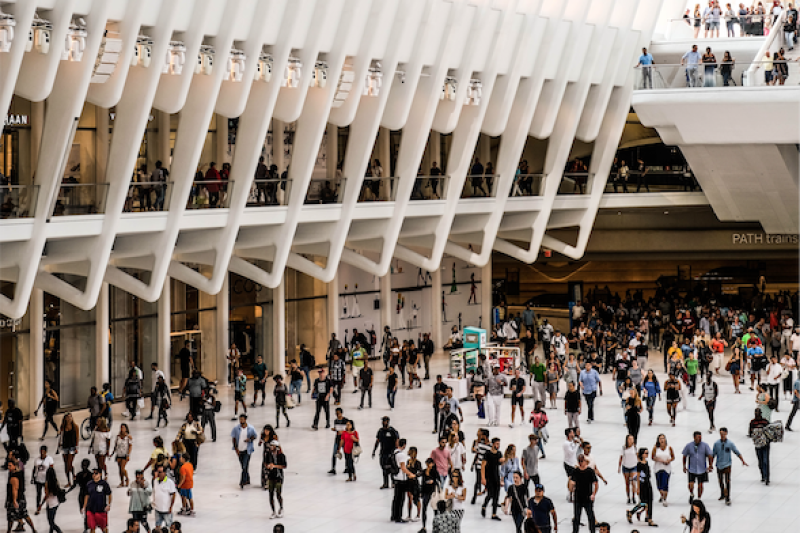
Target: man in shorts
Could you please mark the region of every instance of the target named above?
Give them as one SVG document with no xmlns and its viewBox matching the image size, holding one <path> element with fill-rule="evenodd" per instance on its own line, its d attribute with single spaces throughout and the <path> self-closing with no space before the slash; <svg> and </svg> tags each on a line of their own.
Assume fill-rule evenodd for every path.
<svg viewBox="0 0 800 533">
<path fill-rule="evenodd" d="M 684 448 L 682 453 L 683 457 L 683 469 L 684 473 L 688 473 L 688 486 L 690 494 L 689 500 L 690 506 L 694 498 L 694 484 L 698 483 L 698 498 L 702 498 L 704 483 L 708 482 L 708 472 L 713 471 L 713 465 L 714 457 L 711 449 L 706 443 L 702 441 L 702 433 L 699 431 L 695 431 L 693 441 L 687 444 Z"/>
<path fill-rule="evenodd" d="M 108 512 L 110 511 L 112 500 L 112 492 L 110 487 L 106 481 L 102 479 L 102 472 L 99 468 L 92 471 L 92 480 L 88 483 L 86 496 L 84 497 L 83 510 L 86 516 L 87 525 L 90 532 L 94 533 L 97 528 L 101 529 L 104 533 L 108 533 Z"/>
<path fill-rule="evenodd" d="M 514 372 L 514 378 L 512 378 L 510 383 L 511 391 L 511 422 L 508 427 L 514 427 L 515 413 L 515 407 L 519 408 L 521 424 L 525 422 L 523 409 L 524 403 L 524 393 L 526 388 L 525 379 L 521 377 L 519 367 Z"/>
<path fill-rule="evenodd" d="M 191 462 L 187 460 L 186 454 L 179 454 L 178 459 L 178 463 L 180 467 L 177 473 L 177 483 L 182 502 L 182 509 L 177 513 L 180 515 L 195 517 L 193 497 L 192 491 L 193 485 L 194 468 Z"/>
</svg>

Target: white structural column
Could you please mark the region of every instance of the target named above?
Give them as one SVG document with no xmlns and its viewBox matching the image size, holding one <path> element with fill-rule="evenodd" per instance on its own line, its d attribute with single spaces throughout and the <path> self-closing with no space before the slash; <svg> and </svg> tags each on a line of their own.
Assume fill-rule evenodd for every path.
<svg viewBox="0 0 800 533">
<path fill-rule="evenodd" d="M 95 376 L 95 383 L 100 384 L 110 381 L 109 342 L 109 284 L 104 282 L 101 287 L 95 310 L 95 367 L 96 371 Z"/>
<path fill-rule="evenodd" d="M 95 146 L 96 160 L 95 164 L 96 182 L 101 183 L 107 181 L 106 177 L 108 162 L 110 141 L 109 126 L 109 110 L 99 106 L 95 106 L 95 121 L 96 127 Z"/>
<path fill-rule="evenodd" d="M 481 327 L 488 332 L 490 332 L 492 328 L 492 264 L 491 259 L 481 269 Z M 488 335 L 490 338 L 490 333 Z"/>
<path fill-rule="evenodd" d="M 30 143 L 31 153 L 31 172 L 33 176 L 36 173 L 42 138 L 44 124 L 45 106 L 44 100 L 39 102 L 31 102 L 31 139 Z"/>
<path fill-rule="evenodd" d="M 330 339 L 331 334 L 338 332 L 339 320 L 339 298 L 338 273 L 331 282 L 327 283 L 327 339 Z"/>
<path fill-rule="evenodd" d="M 36 289 L 32 291 L 29 311 L 29 317 L 30 337 L 28 366 L 29 374 L 28 409 L 24 406 L 18 405 L 25 413 L 33 412 L 44 392 L 44 337 L 43 322 L 44 310 L 43 291 Z"/>
<path fill-rule="evenodd" d="M 391 293 L 391 274 L 388 273 L 380 278 L 380 307 L 381 327 L 380 334 L 383 335 L 384 327 L 387 326 L 392 327 L 392 316 Z"/>
<path fill-rule="evenodd" d="M 217 169 L 221 170 L 223 163 L 230 161 L 230 154 L 228 154 L 228 121 L 226 117 L 216 114 L 216 129 L 215 140 L 216 147 L 215 156 L 215 160 L 217 164 Z"/>
<path fill-rule="evenodd" d="M 432 340 L 436 350 L 441 350 L 444 343 L 443 325 L 442 321 L 441 304 L 442 282 L 441 268 L 438 268 L 431 272 L 431 282 L 432 288 L 430 305 L 432 321 Z"/>
<path fill-rule="evenodd" d="M 171 298 L 171 277 L 166 277 L 164 283 L 162 293 L 158 301 L 157 319 L 158 323 L 157 361 L 159 368 L 164 374 L 166 383 L 171 387 Z"/>
<path fill-rule="evenodd" d="M 280 175 L 286 168 L 286 164 L 284 156 L 284 147 L 283 143 L 284 139 L 285 123 L 277 119 L 273 118 L 272 122 L 273 142 L 272 146 L 273 156 L 273 162 L 278 168 L 278 174 Z"/>
<path fill-rule="evenodd" d="M 273 324 L 273 341 L 271 361 L 268 363 L 268 367 L 275 375 L 284 374 L 285 370 L 286 334 L 285 288 L 285 278 L 282 277 L 280 283 L 273 290 L 273 310 L 272 314 Z"/>
<path fill-rule="evenodd" d="M 221 290 L 216 296 L 216 348 L 213 356 L 215 362 L 213 366 L 215 368 L 217 381 L 224 381 L 226 375 L 227 361 L 225 356 L 229 345 L 229 274 L 226 273 Z"/>
<path fill-rule="evenodd" d="M 161 160 L 164 166 L 169 169 L 171 165 L 170 132 L 171 134 L 171 118 L 169 112 L 157 111 L 158 142 L 157 155 L 158 159 Z"/>
</svg>

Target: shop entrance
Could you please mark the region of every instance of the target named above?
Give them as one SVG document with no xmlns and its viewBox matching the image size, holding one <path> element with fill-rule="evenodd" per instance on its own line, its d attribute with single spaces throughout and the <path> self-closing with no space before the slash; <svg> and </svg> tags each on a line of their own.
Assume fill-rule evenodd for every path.
<svg viewBox="0 0 800 533">
<path fill-rule="evenodd" d="M 181 361 L 179 355 L 184 346 L 186 341 L 190 342 L 188 348 L 191 354 L 195 367 L 202 372 L 202 357 L 199 356 L 202 352 L 202 333 L 198 330 L 186 330 L 188 331 L 174 332 L 170 333 L 171 347 L 170 353 L 172 354 L 170 367 L 171 383 L 171 388 L 179 385 L 182 377 L 181 366 Z"/>
</svg>

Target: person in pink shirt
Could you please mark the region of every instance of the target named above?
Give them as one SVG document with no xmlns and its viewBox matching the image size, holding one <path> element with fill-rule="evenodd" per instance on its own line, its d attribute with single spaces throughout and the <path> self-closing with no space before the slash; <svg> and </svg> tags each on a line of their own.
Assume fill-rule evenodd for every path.
<svg viewBox="0 0 800 533">
<path fill-rule="evenodd" d="M 438 448 L 433 449 L 430 456 L 435 462 L 437 471 L 441 479 L 442 486 L 444 485 L 452 465 L 450 452 L 447 448 L 447 439 L 443 437 L 439 439 L 439 444 Z"/>
</svg>

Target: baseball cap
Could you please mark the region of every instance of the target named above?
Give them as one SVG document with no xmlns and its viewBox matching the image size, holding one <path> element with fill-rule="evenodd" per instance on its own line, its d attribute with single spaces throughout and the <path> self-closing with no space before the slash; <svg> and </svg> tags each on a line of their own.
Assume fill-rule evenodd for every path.
<svg viewBox="0 0 800 533">
<path fill-rule="evenodd" d="M 535 490 L 540 490 L 544 491 L 544 486 L 541 484 L 536 484 L 535 486 Z"/>
</svg>

